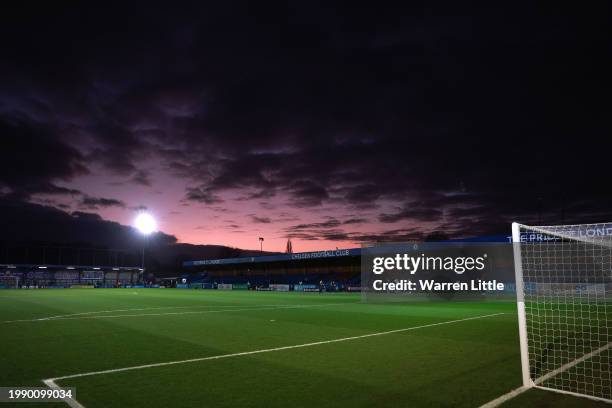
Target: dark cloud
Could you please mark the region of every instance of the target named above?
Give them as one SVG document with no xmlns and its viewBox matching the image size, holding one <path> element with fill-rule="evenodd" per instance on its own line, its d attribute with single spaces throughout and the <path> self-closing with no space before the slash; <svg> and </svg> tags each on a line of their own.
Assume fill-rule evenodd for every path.
<svg viewBox="0 0 612 408">
<path fill-rule="evenodd" d="M 142 162 L 155 163 L 170 176 L 190 181 L 183 204 L 200 203 L 211 206 L 231 200 L 228 193 L 239 191 L 237 200 L 262 200 L 260 206 L 271 211 L 287 205 L 300 214 L 329 204 L 356 214 L 352 220 L 318 223 L 283 231 L 301 239 L 368 240 L 375 237 L 344 229 L 362 219 L 376 219 L 393 229 L 380 234 L 397 240 L 428 235 L 433 224 L 457 234 L 506 230 L 509 220 L 552 222 L 597 220 L 612 217 L 612 193 L 607 189 L 608 153 L 612 147 L 602 84 L 608 79 L 606 10 L 558 6 L 554 9 L 495 4 L 473 9 L 451 3 L 444 7 L 421 7 L 409 4 L 387 9 L 296 4 L 280 8 L 246 7 L 242 4 L 191 5 L 175 9 L 131 6 L 95 8 L 49 7 L 36 13 L 24 9 L 7 10 L 0 19 L 3 28 L 0 103 L 0 191 L 26 197 L 39 193 L 54 195 L 80 195 L 68 183 L 95 164 L 135 185 L 154 186 L 155 177 L 142 169 Z"/>
<path fill-rule="evenodd" d="M 214 194 L 210 189 L 204 188 L 189 188 L 186 193 L 185 199 L 189 201 L 193 201 L 203 203 L 208 205 L 221 203 L 224 201 Z"/>
<path fill-rule="evenodd" d="M 124 208 L 126 207 L 125 203 L 119 200 L 113 199 L 111 198 L 93 197 L 85 195 L 81 201 L 80 204 L 81 207 L 85 207 L 91 209 L 97 209 L 101 207 L 117 207 Z"/>
<path fill-rule="evenodd" d="M 265 217 L 257 216 L 253 214 L 250 214 L 249 216 L 252 222 L 258 224 L 256 223 L 263 224 L 268 224 L 272 222 L 272 221 L 269 217 Z"/>
<path fill-rule="evenodd" d="M 152 183 L 149 176 L 147 172 L 143 170 L 139 170 L 134 173 L 130 179 L 131 183 L 142 185 L 147 187 L 152 185 Z"/>
<path fill-rule="evenodd" d="M 273 189 L 262 189 L 254 193 L 249 196 L 249 199 L 269 199 L 275 196 L 276 196 L 276 191 Z"/>
<path fill-rule="evenodd" d="M 291 195 L 291 203 L 296 207 L 309 207 L 321 205 L 324 201 L 330 197 L 326 188 L 315 181 L 305 180 L 300 180 L 292 183 L 287 186 L 287 189 Z"/>
<path fill-rule="evenodd" d="M 344 225 L 353 224 L 359 224 L 366 223 L 368 220 L 364 218 L 349 218 L 347 219 L 346 219 L 342 222 Z"/>
<path fill-rule="evenodd" d="M 83 175 L 88 173 L 83 156 L 75 149 L 57 139 L 56 135 L 57 129 L 50 129 L 16 119 L 4 119 L 0 116 L 0 186 L 5 188 L 13 195 L 26 198 L 37 193 L 60 195 L 80 194 L 77 190 L 56 185 L 57 181 L 68 181 L 79 175 Z"/>
<path fill-rule="evenodd" d="M 420 222 L 424 222 L 440 220 L 443 216 L 443 212 L 441 209 L 433 208 L 413 208 L 409 206 L 407 208 L 403 208 L 398 212 L 390 214 L 381 214 L 379 217 L 379 221 L 385 223 L 395 223 L 399 221 L 406 220 Z"/>
<path fill-rule="evenodd" d="M 277 206 L 271 203 L 267 202 L 260 202 L 258 203 L 261 208 L 268 210 L 274 210 L 278 207 Z"/>
<path fill-rule="evenodd" d="M 335 228 L 341 225 L 341 222 L 334 218 L 331 218 L 326 221 L 315 223 L 308 223 L 298 224 L 290 227 L 285 230 L 289 231 L 296 231 L 305 230 L 320 229 Z"/>
</svg>

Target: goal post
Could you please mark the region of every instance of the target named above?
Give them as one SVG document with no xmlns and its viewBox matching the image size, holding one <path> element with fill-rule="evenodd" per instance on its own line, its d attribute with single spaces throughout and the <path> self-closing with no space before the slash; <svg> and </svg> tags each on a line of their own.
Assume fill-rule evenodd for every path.
<svg viewBox="0 0 612 408">
<path fill-rule="evenodd" d="M 529 373 L 529 362 L 525 305 L 524 293 L 523 276 L 520 247 L 520 225 L 517 223 L 512 223 L 512 234 L 514 258 L 516 287 L 518 320 L 519 332 L 519 341 L 521 357 L 522 381 L 524 387 L 531 387 L 534 385 Z"/>
<path fill-rule="evenodd" d="M 518 318 L 523 386 L 527 388 L 534 387 L 612 403 L 612 223 L 556 226 L 530 226 L 512 223 Z"/>
</svg>

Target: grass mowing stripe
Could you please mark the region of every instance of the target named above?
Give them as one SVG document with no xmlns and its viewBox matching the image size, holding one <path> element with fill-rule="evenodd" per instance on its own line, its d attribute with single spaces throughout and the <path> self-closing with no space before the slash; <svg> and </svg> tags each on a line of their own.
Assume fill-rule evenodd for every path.
<svg viewBox="0 0 612 408">
<path fill-rule="evenodd" d="M 54 382 L 69 379 L 122 372 L 173 365 L 237 357 L 299 348 L 303 348 L 334 343 L 349 341 L 410 331 L 420 329 L 486 318 L 504 315 L 507 313 L 499 313 L 475 316 L 464 318 L 404 328 L 355 336 L 341 338 L 301 344 L 249 351 L 227 354 L 174 361 L 157 363 L 113 369 L 89 372 L 51 378 L 42 380 L 45 384 L 49 381 Z"/>
<path fill-rule="evenodd" d="M 236 309 L 211 310 L 197 311 L 154 313 L 130 314 L 94 316 L 90 315 L 99 312 L 86 312 L 81 314 L 65 315 L 66 316 L 74 316 L 72 317 L 64 317 L 60 316 L 32 319 L 5 321 L 1 322 L 2 323 L 37 322 L 48 322 L 62 320 L 100 319 L 112 318 L 131 317 L 159 316 L 172 315 L 197 314 L 214 313 L 247 311 L 256 310 L 272 310 L 281 309 L 302 308 L 326 306 L 333 306 L 353 304 L 357 304 L 358 302 L 344 302 L 340 303 L 326 303 L 302 305 L 278 305 L 255 307 Z M 239 306 L 218 306 L 221 307 L 241 307 Z M 111 311 L 102 311 L 98 313 L 113 312 Z M 134 311 L 138 309 L 131 309 Z M 148 310 L 146 309 L 139 309 L 141 310 Z"/>
</svg>

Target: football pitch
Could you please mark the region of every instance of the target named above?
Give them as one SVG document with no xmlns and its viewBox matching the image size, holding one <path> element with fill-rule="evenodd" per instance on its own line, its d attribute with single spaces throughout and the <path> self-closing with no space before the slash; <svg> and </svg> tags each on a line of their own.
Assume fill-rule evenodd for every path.
<svg viewBox="0 0 612 408">
<path fill-rule="evenodd" d="M 0 290 L 0 386 L 43 386 L 43 380 L 53 381 L 63 387 L 76 387 L 76 400 L 85 407 L 217 407 L 254 406 L 278 407 L 295 406 L 352 407 L 478 407 L 522 385 L 515 302 L 502 301 L 454 302 L 362 303 L 359 294 L 337 293 L 296 293 L 170 289 L 49 289 L 45 290 Z M 610 405 L 533 389 L 509 401 L 503 406 L 606 407 Z M 62 403 L 43 403 L 44 407 L 67 406 Z"/>
</svg>

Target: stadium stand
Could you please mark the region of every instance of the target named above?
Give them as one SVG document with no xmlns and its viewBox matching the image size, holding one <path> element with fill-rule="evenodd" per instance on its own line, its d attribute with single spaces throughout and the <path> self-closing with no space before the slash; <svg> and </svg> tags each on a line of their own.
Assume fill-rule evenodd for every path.
<svg viewBox="0 0 612 408">
<path fill-rule="evenodd" d="M 248 287 L 252 289 L 267 290 L 272 285 L 289 285 L 290 290 L 308 290 L 316 288 L 328 291 L 360 291 L 361 276 L 360 276 L 361 248 L 330 250 L 249 257 L 189 261 L 183 262 L 185 273 L 181 278 L 185 280 L 184 284 L 177 283 L 178 287 L 191 287 L 216 288 L 220 285 L 232 285 L 239 288 Z M 475 237 L 459 240 L 450 240 L 447 242 L 511 242 L 512 237 L 504 235 Z"/>
<path fill-rule="evenodd" d="M 137 267 L 80 266 L 58 265 L 15 264 L 0 264 L 0 288 L 66 288 L 74 286 L 105 287 L 120 287 L 136 285 L 140 283 L 142 271 Z"/>
</svg>

